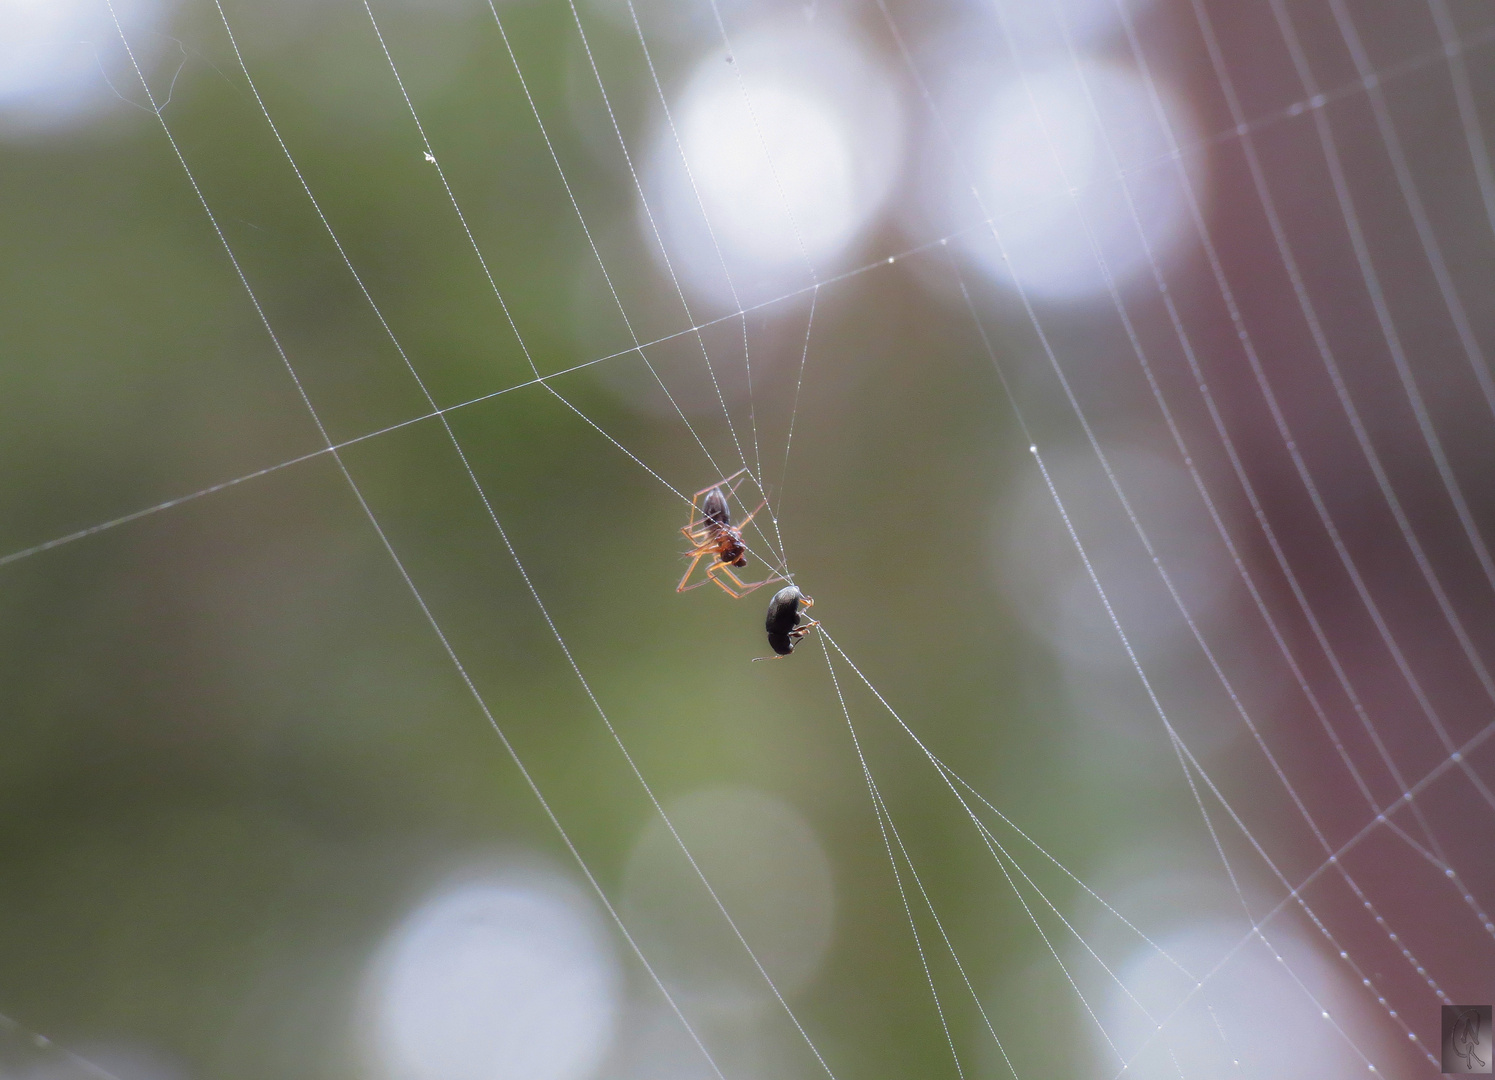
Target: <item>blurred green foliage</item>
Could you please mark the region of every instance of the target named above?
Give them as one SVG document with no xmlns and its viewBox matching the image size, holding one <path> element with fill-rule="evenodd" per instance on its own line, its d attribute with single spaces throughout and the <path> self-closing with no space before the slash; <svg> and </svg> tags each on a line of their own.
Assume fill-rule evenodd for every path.
<svg viewBox="0 0 1495 1080">
<path fill-rule="evenodd" d="M 332 1077 L 350 1073 L 346 1028 L 364 958 L 434 873 L 466 853 L 520 847 L 575 867 L 446 656 L 332 460 L 326 454 L 0 568 L 0 1009 L 63 1041 L 152 1045 L 201 1078 Z M 534 384 L 451 412 L 453 431 L 591 689 L 661 799 L 730 781 L 777 793 L 808 817 L 830 853 L 838 896 L 832 960 L 795 1006 L 842 1077 L 945 1076 L 951 1066 L 817 639 L 786 663 L 760 664 L 762 600 L 675 590 L 685 506 L 551 394 Z M 1009 619 L 991 565 L 993 509 L 1023 448 L 970 322 L 913 285 L 902 265 L 861 275 L 820 293 L 780 520 L 796 572 L 829 630 L 931 746 L 1076 867 L 1107 844 L 1105 776 L 1071 776 L 1048 662 Z M 148 111 L 123 106 L 78 132 L 12 141 L 0 161 L 0 424 L 0 555 L 322 448 L 317 433 L 160 129 Z M 429 164 L 360 5 L 226 4 L 260 92 L 352 260 L 437 402 L 447 406 L 528 381 L 531 371 Z M 482 695 L 606 889 L 613 887 L 650 806 L 567 663 L 441 429 L 430 418 L 347 448 L 345 462 Z M 430 411 L 338 256 L 251 97 L 211 3 L 184 6 L 151 77 L 160 82 L 185 58 L 164 116 L 329 435 L 343 441 Z M 476 238 L 539 370 L 556 371 L 601 356 L 578 299 L 595 264 L 489 14 L 389 10 L 381 25 Z M 1018 1050 L 1038 1048 L 1070 1015 L 1054 968 L 940 779 L 843 666 L 840 684 L 892 811 L 966 961 Z M 505 7 L 505 25 L 583 213 L 610 245 L 608 271 L 646 293 L 664 282 L 637 241 L 632 183 L 570 121 L 578 46 L 565 4 Z M 684 425 L 629 408 L 603 373 L 640 362 L 626 354 L 552 383 L 575 408 L 687 494 L 716 478 Z M 756 405 L 770 461 L 783 449 L 805 305 L 785 317 L 788 363 L 764 372 Z M 609 88 L 635 126 L 653 88 L 640 66 L 620 63 Z M 662 290 L 638 320 L 651 335 L 687 325 Z M 963 1046 L 976 1043 L 980 1018 L 952 990 L 948 1013 Z M 702 437 L 733 461 L 722 416 L 701 413 Z M 623 56 L 629 37 L 594 19 L 599 54 Z M 749 335 L 776 341 L 771 311 L 748 318 Z M 660 46 L 667 77 L 690 60 Z M 874 255 L 903 243 L 889 233 L 868 245 Z"/>
</svg>

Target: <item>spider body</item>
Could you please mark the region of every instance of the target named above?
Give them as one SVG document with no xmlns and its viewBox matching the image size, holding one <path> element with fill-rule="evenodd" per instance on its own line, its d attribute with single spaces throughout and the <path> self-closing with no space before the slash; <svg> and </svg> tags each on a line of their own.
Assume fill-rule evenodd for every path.
<svg viewBox="0 0 1495 1080">
<path fill-rule="evenodd" d="M 719 486 L 712 486 L 705 494 L 700 509 L 702 524 L 708 524 L 721 529 L 731 529 L 730 510 L 726 497 Z"/>
<path fill-rule="evenodd" d="M 778 657 L 788 656 L 800 640 L 820 624 L 812 620 L 800 625 L 801 610 L 812 606 L 814 602 L 792 584 L 778 591 L 770 601 L 765 621 L 765 627 L 769 644 Z"/>
<path fill-rule="evenodd" d="M 739 598 L 772 581 L 780 579 L 776 574 L 757 582 L 745 583 L 731 569 L 747 565 L 746 548 L 741 532 L 766 504 L 766 499 L 736 526 L 732 524 L 728 496 L 735 491 L 748 471 L 743 469 L 717 484 L 704 488 L 693 496 L 691 520 L 680 532 L 695 546 L 686 555 L 691 561 L 677 588 L 677 592 L 689 591 L 711 581 L 734 598 Z M 688 583 L 697 565 L 704 558 L 710 559 L 705 578 L 692 584 Z"/>
<path fill-rule="evenodd" d="M 733 527 L 730 520 L 730 510 L 726 497 L 719 487 L 713 487 L 705 494 L 700 510 L 702 518 L 700 531 L 705 533 L 705 541 L 715 545 L 715 551 L 719 562 L 741 567 L 746 565 L 745 550 L 740 528 Z M 751 515 L 742 524 L 751 519 Z"/>
</svg>

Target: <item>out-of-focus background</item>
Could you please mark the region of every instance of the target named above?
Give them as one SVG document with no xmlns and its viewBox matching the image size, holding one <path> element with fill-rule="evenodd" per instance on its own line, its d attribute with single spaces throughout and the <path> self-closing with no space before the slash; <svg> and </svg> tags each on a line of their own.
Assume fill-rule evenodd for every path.
<svg viewBox="0 0 1495 1080">
<path fill-rule="evenodd" d="M 0 0 L 0 1076 L 21 1078 L 494 1080 L 1437 1075 L 1441 1006 L 1495 998 L 1495 561 L 1495 174 L 1495 10 L 1479 0 L 574 0 Z M 733 513 L 759 505 L 744 582 L 790 571 L 825 624 L 788 659 L 760 664 L 767 587 L 739 601 L 710 585 L 677 595 L 691 494 L 747 466 Z"/>
</svg>

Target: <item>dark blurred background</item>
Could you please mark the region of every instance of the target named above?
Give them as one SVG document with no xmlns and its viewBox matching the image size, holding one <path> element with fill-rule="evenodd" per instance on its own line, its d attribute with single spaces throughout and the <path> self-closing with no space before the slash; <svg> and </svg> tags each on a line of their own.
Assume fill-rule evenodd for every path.
<svg viewBox="0 0 1495 1080">
<path fill-rule="evenodd" d="M 1474 0 L 942 0 L 938 3 L 542 0 L 0 0 L 0 1014 L 0 1077 L 136 1079 L 386 1077 L 396 1080 L 976 1076 L 1435 1076 L 1440 1006 L 1495 996 L 1494 570 L 1484 546 L 1493 529 L 1495 11 Z M 833 639 L 763 665 L 762 592 L 677 591 L 690 494 L 746 466 L 737 515 L 767 499 L 744 582 L 788 565 Z M 758 970 L 681 850 L 683 842 L 762 965 Z M 875 815 L 859 746 L 897 834 Z M 910 734 L 972 786 L 946 781 Z"/>
</svg>

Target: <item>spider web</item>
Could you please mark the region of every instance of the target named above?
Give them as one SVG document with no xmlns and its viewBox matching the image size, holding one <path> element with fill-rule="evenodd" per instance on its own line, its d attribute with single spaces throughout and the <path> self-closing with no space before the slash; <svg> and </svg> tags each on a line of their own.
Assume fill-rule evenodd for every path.
<svg viewBox="0 0 1495 1080">
<path fill-rule="evenodd" d="M 675 497 L 748 466 L 773 512 L 749 543 L 759 562 L 789 571 L 785 539 L 812 570 L 795 574 L 817 598 L 828 679 L 792 669 L 806 716 L 841 715 L 855 768 L 818 766 L 816 777 L 865 791 L 882 878 L 855 877 L 858 903 L 885 906 L 914 950 L 887 980 L 909 1021 L 908 1054 L 944 1043 L 943 1070 L 1024 1077 L 1057 1063 L 1093 1074 L 1190 1075 L 1226 1061 L 1281 1076 L 1251 1015 L 1282 993 L 1282 1022 L 1326 1021 L 1336 1040 L 1299 1039 L 1304 1076 L 1352 1066 L 1394 1073 L 1434 1069 L 1438 1004 L 1489 994 L 1469 953 L 1490 948 L 1484 837 L 1495 800 L 1480 769 L 1495 692 L 1485 666 L 1492 573 L 1474 472 L 1495 406 L 1481 344 L 1489 314 L 1476 302 L 1495 223 L 1475 64 L 1493 32 L 1431 2 L 1423 29 L 1437 47 L 1375 60 L 1346 6 L 1266 7 L 1259 24 L 1198 5 L 1176 10 L 1229 129 L 1183 146 L 1152 89 L 1169 155 L 1121 172 L 1117 189 L 1148 245 L 1131 184 L 1150 167 L 1178 170 L 1198 255 L 1188 275 L 1148 249 L 1142 286 L 1119 284 L 1072 184 L 1067 191 L 1105 289 L 1081 318 L 987 281 L 953 245 L 966 239 L 1006 258 L 1003 212 L 982 203 L 961 228 L 882 247 L 860 267 L 819 275 L 805 254 L 807 285 L 718 315 L 695 309 L 674 268 L 593 45 L 599 22 L 575 6 L 566 12 L 625 167 L 612 180 L 639 207 L 685 324 L 635 295 L 588 204 L 610 193 L 585 190 L 532 83 L 540 47 L 510 37 L 514 16 L 494 7 L 491 25 L 549 174 L 526 178 L 570 215 L 625 338 L 613 352 L 546 370 L 556 347 L 526 330 L 468 212 L 475 179 L 449 163 L 463 142 L 425 127 L 385 14 L 366 6 L 367 53 L 386 64 L 407 131 L 375 142 L 416 148 L 450 219 L 447 256 L 515 344 L 498 364 L 512 379 L 474 395 L 431 380 L 321 196 L 236 38 L 238 13 L 214 6 L 244 89 L 296 184 L 296 210 L 333 245 L 335 263 L 375 323 L 362 342 L 416 386 L 385 424 L 338 402 L 332 365 L 309 376 L 277 327 L 295 306 L 267 302 L 213 186 L 160 108 L 161 131 L 320 437 L 317 448 L 1 556 L 19 571 L 48 552 L 320 460 L 364 519 L 450 665 L 643 972 L 711 1073 L 730 1075 L 710 1034 L 631 934 L 597 865 L 627 840 L 593 835 L 584 842 L 511 734 L 516 709 L 486 652 L 535 644 L 495 634 L 492 614 L 462 600 L 472 580 L 442 572 L 442 540 L 421 535 L 419 506 L 391 499 L 395 439 L 437 466 L 426 508 L 466 499 L 460 539 L 519 572 L 519 588 L 480 585 L 493 611 L 537 613 L 551 652 L 544 678 L 578 688 L 627 793 L 668 825 L 716 916 L 770 990 L 805 1074 L 862 1072 L 880 1038 L 814 993 L 786 997 L 669 818 L 637 715 L 650 696 L 628 677 L 621 618 L 594 630 L 544 598 L 600 589 L 624 612 L 659 612 L 606 556 L 619 507 L 577 476 L 627 466 Z M 1097 715 L 1128 715 L 1174 758 L 1167 828 L 1188 829 L 1201 857 L 1185 888 L 1221 891 L 1171 907 L 1100 852 L 1091 854 L 1110 886 L 1070 872 L 1064 829 L 1099 827 L 1103 796 L 1070 819 L 1073 777 L 1028 796 L 1025 814 L 1006 813 L 1001 783 L 949 766 L 969 751 L 920 706 L 920 679 L 898 679 L 899 651 L 962 636 L 966 608 L 911 599 L 958 596 L 926 579 L 889 606 L 876 566 L 838 596 L 811 583 L 835 568 L 855 513 L 822 486 L 823 507 L 785 501 L 762 462 L 805 471 L 803 441 L 831 404 L 814 392 L 828 322 L 843 334 L 874 278 L 903 270 L 946 300 L 938 315 L 991 376 L 984 408 L 1016 410 L 998 469 L 1043 497 L 1022 505 L 1028 566 L 1084 578 L 1117 660 L 1116 670 L 1066 676 L 1114 699 Z M 577 374 L 628 363 L 683 434 L 669 443 L 615 419 Z M 1437 160 L 1419 161 L 1398 111 L 1429 97 L 1462 137 L 1461 192 L 1428 197 Z M 957 141 L 910 35 L 913 15 L 879 5 L 867 24 L 886 40 L 936 142 Z M 1254 110 L 1236 83 L 1229 44 L 1275 33 L 1289 102 Z M 636 80 L 666 114 L 669 100 L 643 24 L 630 6 Z M 1183 161 L 1206 150 L 1217 156 L 1215 204 L 1247 207 L 1245 225 L 1211 213 Z M 516 524 L 502 509 L 517 484 L 546 482 L 555 516 Z M 1118 47 L 1150 88 L 1156 59 L 1136 19 L 1121 9 Z M 965 511 L 933 500 L 919 512 L 948 544 L 973 532 Z M 997 8 L 991 25 L 1026 93 L 1034 92 L 1008 14 Z M 773 710 L 773 696 L 733 675 L 738 720 Z M 989 954 L 994 936 L 1037 959 L 1020 975 Z M 677 397 L 689 369 L 721 407 L 713 414 Z M 757 382 L 752 361 L 785 353 L 792 377 Z M 739 369 L 749 391 L 734 413 L 719 375 Z M 550 444 L 558 424 L 580 424 L 595 445 Z M 712 9 L 711 23 L 731 56 L 734 13 Z M 967 845 L 931 879 L 928 848 Z M 1230 584 L 1200 582 L 1194 568 L 1213 557 Z M 1123 802 L 1143 795 L 1144 771 L 1109 795 Z M 1068 57 L 1080 64 L 1064 11 L 1056 21 Z M 1283 974 L 1259 975 L 1251 955 L 1266 956 Z M 1116 852 L 1147 838 L 1111 835 Z"/>
</svg>

